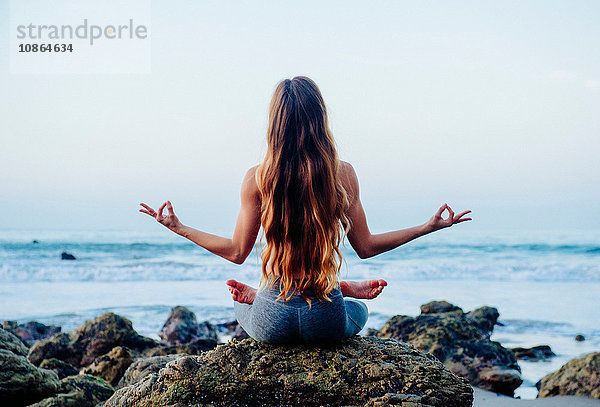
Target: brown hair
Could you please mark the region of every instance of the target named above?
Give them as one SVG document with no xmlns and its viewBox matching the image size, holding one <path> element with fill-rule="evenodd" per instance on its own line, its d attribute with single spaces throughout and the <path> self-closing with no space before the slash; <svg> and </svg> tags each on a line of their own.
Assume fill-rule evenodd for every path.
<svg viewBox="0 0 600 407">
<path fill-rule="evenodd" d="M 340 164 L 333 137 L 329 128 L 325 104 L 318 88 L 312 80 L 305 76 L 281 81 L 276 88 L 270 104 L 267 135 L 268 149 L 264 161 L 257 171 L 257 181 L 261 197 L 261 222 L 266 243 L 261 252 L 263 284 L 273 286 L 278 276 L 280 291 L 278 299 L 288 300 L 295 292 L 300 292 L 310 305 L 310 300 L 303 291 L 310 287 L 317 299 L 330 301 L 328 294 L 336 287 L 338 274 L 341 267 L 342 256 L 339 246 L 351 225 L 345 214 L 349 204 L 346 192 L 339 179 Z"/>
</svg>

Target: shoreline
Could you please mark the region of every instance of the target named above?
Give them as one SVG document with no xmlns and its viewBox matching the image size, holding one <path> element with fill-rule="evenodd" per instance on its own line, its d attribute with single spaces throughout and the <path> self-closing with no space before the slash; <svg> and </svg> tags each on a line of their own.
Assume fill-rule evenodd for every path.
<svg viewBox="0 0 600 407">
<path fill-rule="evenodd" d="M 516 399 L 492 392 L 475 387 L 473 387 L 474 393 L 474 400 L 473 407 L 517 407 L 521 406 L 526 407 L 540 406 L 549 407 L 589 407 L 600 406 L 600 400 L 585 397 L 571 396 L 560 396 L 538 399 Z"/>
<path fill-rule="evenodd" d="M 234 320 L 233 309 L 222 280 L 201 280 L 197 281 L 124 281 L 50 282 L 10 283 L 5 285 L 4 299 L 18 315 L 4 315 L 2 319 L 12 319 L 24 322 L 35 320 L 52 325 L 60 325 L 66 331 L 74 329 L 83 322 L 94 318 L 105 311 L 115 312 L 132 320 L 134 328 L 143 335 L 155 339 L 172 306 L 180 304 L 188 307 L 198 315 L 199 320 L 207 320 L 218 323 Z M 567 332 L 574 328 L 564 324 L 554 323 L 537 327 L 514 325 L 515 309 L 524 305 L 524 300 L 509 304 L 497 295 L 505 290 L 491 292 L 489 282 L 472 282 L 469 290 L 465 290 L 461 282 L 409 282 L 414 292 L 406 297 L 405 288 L 397 284 L 387 288 L 387 296 L 368 303 L 370 314 L 367 328 L 379 329 L 391 314 L 386 315 L 393 308 L 396 314 L 413 315 L 418 314 L 418 303 L 431 299 L 444 288 L 450 301 L 465 300 L 468 293 L 472 291 L 489 294 L 488 302 L 492 305 L 499 303 L 500 321 L 510 321 L 508 326 L 496 326 L 491 338 L 506 347 L 529 347 L 542 344 L 549 344 L 558 356 L 548 361 L 541 362 L 519 361 L 525 381 L 516 391 L 517 396 L 530 401 L 538 393 L 533 384 L 546 374 L 556 370 L 569 360 L 599 349 L 599 337 L 586 333 L 586 342 L 575 342 Z M 529 309 L 528 315 L 540 317 L 547 302 Z M 481 305 L 480 298 L 470 298 L 465 308 L 469 309 L 469 303 Z M 559 310 L 565 317 L 576 310 L 569 306 L 568 312 L 564 309 Z M 91 308 L 84 309 L 80 307 L 83 296 Z M 39 312 L 40 304 L 47 310 L 53 310 L 51 315 Z M 26 289 L 30 293 L 29 298 L 19 295 Z M 547 289 L 549 283 L 545 283 L 536 290 Z M 36 302 L 30 302 L 31 296 L 37 298 Z M 506 310 L 503 305 L 511 305 Z"/>
</svg>

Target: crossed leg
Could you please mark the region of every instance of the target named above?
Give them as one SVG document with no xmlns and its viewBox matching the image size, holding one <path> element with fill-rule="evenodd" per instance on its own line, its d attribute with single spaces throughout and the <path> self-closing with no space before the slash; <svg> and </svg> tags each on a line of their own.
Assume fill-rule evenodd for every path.
<svg viewBox="0 0 600 407">
<path fill-rule="evenodd" d="M 367 280 L 358 282 L 352 281 L 341 281 L 339 286 L 344 297 L 350 297 L 360 299 L 374 299 L 379 295 L 387 284 L 386 280 L 380 279 L 376 280 Z M 256 296 L 257 290 L 250 286 L 239 282 L 235 280 L 228 280 L 226 283 L 234 301 L 247 304 L 252 304 Z"/>
</svg>

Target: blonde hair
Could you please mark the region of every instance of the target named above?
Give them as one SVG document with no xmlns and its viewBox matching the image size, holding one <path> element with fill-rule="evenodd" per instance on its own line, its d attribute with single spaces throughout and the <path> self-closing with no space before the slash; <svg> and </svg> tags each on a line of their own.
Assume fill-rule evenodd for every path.
<svg viewBox="0 0 600 407">
<path fill-rule="evenodd" d="M 336 287 L 343 257 L 338 246 L 350 229 L 350 222 L 345 213 L 349 205 L 347 194 L 339 179 L 340 165 L 333 137 L 329 128 L 326 108 L 319 89 L 313 81 L 305 76 L 281 81 L 276 88 L 270 104 L 267 137 L 268 148 L 264 161 L 258 169 L 256 177 L 261 197 L 261 222 L 266 243 L 261 252 L 262 264 L 262 284 L 271 287 L 279 280 L 280 293 L 277 299 L 288 300 L 297 291 L 311 304 L 304 291 L 310 288 L 318 300 L 330 301 L 328 294 Z"/>
</svg>

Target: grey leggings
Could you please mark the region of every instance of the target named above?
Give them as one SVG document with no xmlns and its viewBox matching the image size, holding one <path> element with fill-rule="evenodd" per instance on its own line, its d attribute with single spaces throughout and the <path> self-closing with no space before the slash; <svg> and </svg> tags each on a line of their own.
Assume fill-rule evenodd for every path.
<svg viewBox="0 0 600 407">
<path fill-rule="evenodd" d="M 270 289 L 259 290 L 253 304 L 241 304 L 235 301 L 234 306 L 236 319 L 251 337 L 262 342 L 279 344 L 299 342 L 310 343 L 317 343 L 332 342 L 356 335 L 365 326 L 368 316 L 367 306 L 362 302 L 352 299 L 344 299 L 340 290 L 335 288 L 329 295 L 331 302 L 314 300 L 310 309 L 305 299 L 299 294 L 294 294 L 291 299 L 285 302 L 281 300 L 275 301 L 280 291 L 277 284 Z"/>
</svg>

